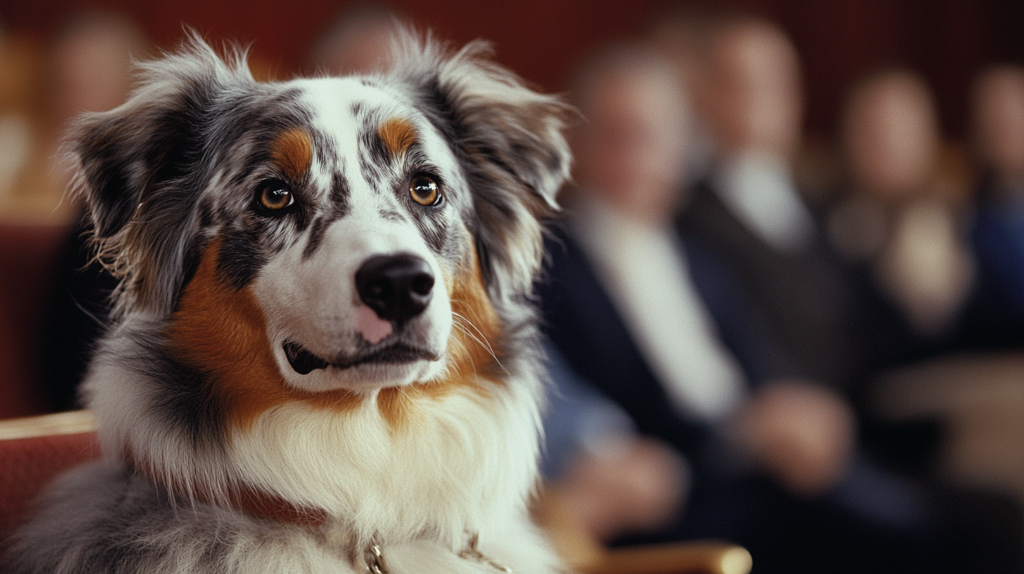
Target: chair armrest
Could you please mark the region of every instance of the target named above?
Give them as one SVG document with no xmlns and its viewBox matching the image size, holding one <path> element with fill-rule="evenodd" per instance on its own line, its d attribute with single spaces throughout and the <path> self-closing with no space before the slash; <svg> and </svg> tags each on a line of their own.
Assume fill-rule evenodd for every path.
<svg viewBox="0 0 1024 574">
<path fill-rule="evenodd" d="M 29 515 L 34 501 L 42 489 L 58 475 L 75 466 L 100 457 L 100 449 L 92 414 L 85 411 L 63 413 L 18 419 L 0 420 L 0 545 Z"/>
<path fill-rule="evenodd" d="M 96 432 L 96 424 L 94 416 L 91 412 L 84 410 L 78 410 L 53 414 L 3 420 L 0 420 L 0 440 L 8 440 Z"/>
<path fill-rule="evenodd" d="M 752 559 L 748 550 L 736 545 L 722 542 L 706 541 L 694 541 L 660 545 L 640 546 L 610 549 L 595 563 L 584 568 L 587 574 L 675 574 L 690 573 L 725 574 L 747 574 L 752 566 Z"/>
<path fill-rule="evenodd" d="M 548 488 L 535 500 L 534 515 L 539 524 L 548 532 L 550 539 L 556 550 L 573 570 L 586 574 L 748 574 L 752 566 L 752 557 L 746 549 L 731 543 L 715 541 L 690 541 L 667 544 L 607 548 L 589 534 L 575 518 L 558 488 Z"/>
</svg>

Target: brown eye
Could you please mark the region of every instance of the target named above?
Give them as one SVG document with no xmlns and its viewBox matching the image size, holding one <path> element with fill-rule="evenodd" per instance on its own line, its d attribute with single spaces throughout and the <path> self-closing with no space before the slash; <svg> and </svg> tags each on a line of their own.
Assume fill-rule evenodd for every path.
<svg viewBox="0 0 1024 574">
<path fill-rule="evenodd" d="M 423 175 L 418 175 L 411 179 L 409 188 L 411 198 L 420 205 L 429 206 L 434 206 L 439 204 L 441 200 L 440 187 L 435 180 L 430 177 Z"/>
<path fill-rule="evenodd" d="M 280 181 L 275 180 L 271 180 L 260 186 L 257 192 L 257 200 L 260 207 L 269 212 L 277 212 L 287 208 L 294 204 L 294 197 L 287 185 Z"/>
</svg>

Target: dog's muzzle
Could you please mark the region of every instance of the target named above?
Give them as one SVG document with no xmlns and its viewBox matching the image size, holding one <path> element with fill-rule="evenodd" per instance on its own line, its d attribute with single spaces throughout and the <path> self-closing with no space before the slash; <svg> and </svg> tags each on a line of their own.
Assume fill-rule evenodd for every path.
<svg viewBox="0 0 1024 574">
<path fill-rule="evenodd" d="M 413 254 L 404 254 L 374 256 L 365 261 L 355 275 L 356 288 L 363 303 L 373 310 L 380 319 L 392 322 L 397 328 L 423 312 L 431 301 L 435 277 L 427 261 Z"/>
<path fill-rule="evenodd" d="M 355 274 L 355 286 L 361 300 L 376 318 L 372 320 L 384 329 L 368 337 L 362 334 L 372 346 L 350 355 L 324 357 L 318 356 L 295 341 L 287 340 L 283 345 L 286 358 L 294 371 L 301 375 L 331 367 L 346 369 L 366 364 L 400 364 L 423 360 L 434 361 L 440 359 L 437 353 L 399 335 L 401 328 L 426 310 L 432 300 L 435 276 L 428 262 L 419 256 L 407 253 L 373 256 L 364 261 Z"/>
</svg>

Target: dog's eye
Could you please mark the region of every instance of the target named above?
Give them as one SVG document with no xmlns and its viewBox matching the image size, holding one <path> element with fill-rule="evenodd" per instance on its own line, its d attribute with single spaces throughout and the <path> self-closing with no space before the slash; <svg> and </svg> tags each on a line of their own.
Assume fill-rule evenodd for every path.
<svg viewBox="0 0 1024 574">
<path fill-rule="evenodd" d="M 425 175 L 417 175 L 410 180 L 409 189 L 411 198 L 418 204 L 426 206 L 435 206 L 439 204 L 442 198 L 439 184 L 432 178 Z"/>
<path fill-rule="evenodd" d="M 293 205 L 295 201 L 294 196 L 286 184 L 278 180 L 269 180 L 263 184 L 257 189 L 256 198 L 257 205 L 267 212 L 279 212 Z"/>
</svg>

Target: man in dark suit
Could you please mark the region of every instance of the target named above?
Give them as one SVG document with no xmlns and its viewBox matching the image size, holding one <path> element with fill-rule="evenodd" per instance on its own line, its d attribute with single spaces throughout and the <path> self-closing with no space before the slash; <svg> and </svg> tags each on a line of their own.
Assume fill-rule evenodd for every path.
<svg viewBox="0 0 1024 574">
<path fill-rule="evenodd" d="M 576 96 L 587 121 L 575 134 L 579 187 L 570 199 L 565 222 L 549 242 L 549 275 L 540 289 L 549 337 L 569 367 L 630 414 L 640 434 L 660 438 L 684 456 L 692 469 L 683 509 L 671 526 L 645 539 L 725 537 L 750 547 L 759 572 L 940 570 L 942 555 L 932 547 L 930 508 L 915 489 L 858 460 L 853 411 L 840 395 L 810 378 L 777 343 L 732 263 L 684 237 L 674 218 L 678 211 L 687 137 L 687 114 L 670 67 L 649 52 L 635 47 L 611 51 L 585 72 Z"/>
<path fill-rule="evenodd" d="M 803 103 L 798 56 L 786 35 L 774 25 L 760 20 L 742 19 L 725 23 L 711 38 L 702 70 L 699 107 L 712 141 L 711 166 L 691 194 L 679 221 L 681 231 L 694 243 L 729 261 L 752 297 L 752 305 L 764 316 L 774 342 L 797 363 L 803 374 L 845 393 L 896 349 L 904 333 L 882 328 L 873 329 L 868 320 L 884 321 L 881 308 L 868 308 L 871 297 L 864 281 L 829 249 L 823 232 L 794 180 L 792 166 L 800 141 Z"/>
</svg>

